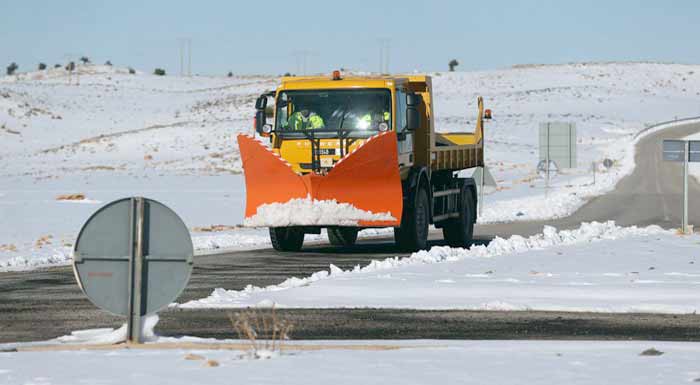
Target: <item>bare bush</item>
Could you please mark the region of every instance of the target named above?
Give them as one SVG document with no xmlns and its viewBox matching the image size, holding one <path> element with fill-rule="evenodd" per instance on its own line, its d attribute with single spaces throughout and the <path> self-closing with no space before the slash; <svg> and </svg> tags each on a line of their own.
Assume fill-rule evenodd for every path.
<svg viewBox="0 0 700 385">
<path fill-rule="evenodd" d="M 290 322 L 279 318 L 274 306 L 268 311 L 255 308 L 247 310 L 234 314 L 230 313 L 229 318 L 234 329 L 237 333 L 239 338 L 243 340 L 247 340 L 250 344 L 250 354 L 253 359 L 269 358 L 279 353 L 282 349 L 284 341 L 288 339 L 293 326 Z"/>
</svg>

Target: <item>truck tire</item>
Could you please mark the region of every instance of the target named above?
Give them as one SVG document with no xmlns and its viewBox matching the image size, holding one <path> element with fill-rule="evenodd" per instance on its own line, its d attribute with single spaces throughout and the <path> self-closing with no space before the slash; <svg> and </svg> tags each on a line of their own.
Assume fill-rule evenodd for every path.
<svg viewBox="0 0 700 385">
<path fill-rule="evenodd" d="M 427 243 L 429 223 L 429 214 L 430 216 L 428 194 L 424 188 L 419 188 L 415 196 L 415 200 L 410 206 L 405 209 L 403 214 L 400 228 L 394 228 L 394 236 L 397 246 L 401 249 L 407 251 L 417 251 L 427 248 Z"/>
<path fill-rule="evenodd" d="M 354 227 L 329 227 L 327 230 L 329 240 L 332 245 L 339 246 L 351 246 L 355 244 L 357 237 L 359 229 Z"/>
<path fill-rule="evenodd" d="M 450 247 L 458 247 L 465 248 L 471 246 L 473 235 L 475 212 L 473 196 L 472 190 L 466 186 L 462 186 L 460 208 L 459 213 L 459 217 L 450 219 L 445 222 L 442 229 L 444 238 Z"/>
<path fill-rule="evenodd" d="M 270 238 L 274 249 L 278 251 L 300 251 L 303 244 L 304 238 L 304 233 L 302 229 L 291 227 L 271 227 L 269 230 Z"/>
</svg>

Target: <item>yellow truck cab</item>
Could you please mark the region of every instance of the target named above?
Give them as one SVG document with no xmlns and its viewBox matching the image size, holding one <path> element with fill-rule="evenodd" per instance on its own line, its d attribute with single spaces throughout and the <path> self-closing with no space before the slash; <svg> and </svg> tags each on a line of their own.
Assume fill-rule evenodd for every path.
<svg viewBox="0 0 700 385">
<path fill-rule="evenodd" d="M 280 251 L 300 250 L 304 233 L 316 233 L 327 227 L 330 243 L 347 246 L 353 244 L 360 229 L 368 227 L 394 227 L 395 240 L 402 249 L 415 250 L 426 248 L 429 223 L 442 230 L 448 244 L 464 247 L 470 243 L 476 218 L 477 194 L 473 179 L 456 177 L 456 170 L 483 166 L 483 104 L 480 97 L 476 128 L 473 132 L 435 133 L 431 77 L 426 75 L 344 76 L 337 70 L 331 76 L 283 77 L 277 90 L 261 95 L 256 102 L 255 130 L 258 134 L 269 139 L 268 155 L 249 137 L 241 134 L 239 141 L 246 180 L 247 194 L 246 218 L 256 217 L 259 207 L 306 197 L 315 202 L 333 201 L 348 204 L 362 212 L 387 214 L 380 218 L 369 217 L 355 221 L 330 220 L 326 222 L 283 226 L 270 225 L 270 235 L 274 247 Z M 268 112 L 268 100 L 273 101 L 272 116 Z"/>
</svg>

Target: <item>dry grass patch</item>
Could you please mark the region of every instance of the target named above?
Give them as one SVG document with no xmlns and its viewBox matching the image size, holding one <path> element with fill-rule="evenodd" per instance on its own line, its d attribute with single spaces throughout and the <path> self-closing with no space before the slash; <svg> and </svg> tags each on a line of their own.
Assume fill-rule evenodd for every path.
<svg viewBox="0 0 700 385">
<path fill-rule="evenodd" d="M 184 356 L 185 361 L 186 360 L 205 360 L 205 358 L 204 356 L 192 353 L 189 353 Z"/>
<path fill-rule="evenodd" d="M 282 350 L 284 341 L 288 340 L 293 324 L 285 320 L 278 317 L 274 305 L 269 310 L 257 309 L 250 309 L 235 314 L 230 313 L 229 318 L 234 329 L 237 333 L 239 338 L 243 340 L 247 340 L 249 345 L 249 358 L 264 359 L 276 356 Z"/>
<path fill-rule="evenodd" d="M 74 194 L 63 194 L 56 196 L 56 200 L 63 200 L 67 201 L 74 200 L 83 200 L 86 198 L 85 194 L 81 193 L 76 193 Z"/>
<path fill-rule="evenodd" d="M 45 235 L 41 237 L 35 242 L 35 246 L 36 248 L 40 248 L 46 245 L 48 245 L 52 243 L 51 240 L 53 237 L 53 236 L 49 234 L 50 235 Z"/>
<path fill-rule="evenodd" d="M 192 231 L 197 232 L 220 232 L 230 230 L 234 230 L 239 228 L 242 226 L 228 225 L 224 225 L 218 224 L 220 225 L 214 225 L 203 227 L 196 227 L 192 228 Z"/>
<path fill-rule="evenodd" d="M 220 365 L 218 361 L 210 359 L 211 360 L 207 360 L 205 364 L 206 367 L 218 367 Z"/>
<path fill-rule="evenodd" d="M 13 244 L 4 244 L 0 245 L 0 251 L 12 252 L 16 252 L 17 251 L 17 247 Z"/>
</svg>

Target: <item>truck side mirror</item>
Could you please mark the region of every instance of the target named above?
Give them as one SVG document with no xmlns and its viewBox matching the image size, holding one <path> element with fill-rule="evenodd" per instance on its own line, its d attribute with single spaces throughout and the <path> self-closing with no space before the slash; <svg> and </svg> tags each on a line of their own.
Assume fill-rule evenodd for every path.
<svg viewBox="0 0 700 385">
<path fill-rule="evenodd" d="M 418 106 L 422 103 L 422 99 L 421 95 L 410 93 L 406 95 L 406 125 L 408 130 L 413 131 L 420 127 L 420 115 L 418 110 Z"/>
<path fill-rule="evenodd" d="M 256 111 L 255 120 L 255 129 L 258 134 L 262 135 L 263 133 L 263 126 L 266 125 L 266 114 L 264 109 L 260 109 Z"/>
<path fill-rule="evenodd" d="M 267 96 L 265 95 L 261 95 L 256 99 L 255 108 L 257 110 L 265 110 L 265 109 L 267 105 Z"/>
</svg>

